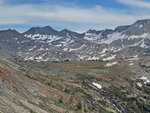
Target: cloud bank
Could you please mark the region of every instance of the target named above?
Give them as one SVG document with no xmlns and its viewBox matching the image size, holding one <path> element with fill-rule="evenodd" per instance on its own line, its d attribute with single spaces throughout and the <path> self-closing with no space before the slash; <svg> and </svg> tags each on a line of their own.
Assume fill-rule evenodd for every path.
<svg viewBox="0 0 150 113">
<path fill-rule="evenodd" d="M 31 26 L 37 25 L 41 26 L 43 25 L 62 26 L 73 29 L 74 31 L 75 26 L 78 31 L 85 29 L 92 28 L 97 28 L 99 29 L 103 27 L 108 27 L 117 26 L 123 24 L 130 24 L 138 19 L 150 17 L 149 15 L 145 14 L 140 15 L 134 14 L 135 13 L 130 14 L 127 12 L 122 11 L 118 9 L 114 9 L 102 7 L 100 6 L 96 6 L 92 8 L 83 8 L 75 6 L 72 7 L 56 5 L 43 5 L 45 4 L 37 5 L 32 4 L 18 5 L 10 5 L 5 3 L 1 0 L 0 1 L 0 25 L 33 25 Z M 150 8 L 150 3 L 139 1 L 141 0 L 116 0 L 122 3 L 128 5 L 133 5 L 135 6 L 148 8 L 148 5 Z M 136 4 L 135 3 L 134 5 L 135 1 L 137 1 Z"/>
</svg>

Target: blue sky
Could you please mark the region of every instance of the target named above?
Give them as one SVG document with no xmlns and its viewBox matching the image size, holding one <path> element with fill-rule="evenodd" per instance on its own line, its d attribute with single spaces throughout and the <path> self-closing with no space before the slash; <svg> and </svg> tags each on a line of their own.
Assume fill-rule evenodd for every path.
<svg viewBox="0 0 150 113">
<path fill-rule="evenodd" d="M 0 29 L 8 29 L 10 28 L 18 30 L 22 32 L 30 28 L 31 27 L 40 26 L 40 27 L 49 25 L 53 27 L 53 28 L 57 30 L 61 30 L 65 28 L 79 32 L 87 31 L 89 29 L 94 29 L 99 30 L 108 28 L 112 28 L 112 29 L 118 26 L 119 25 L 124 25 L 131 24 L 137 20 L 142 19 L 150 18 L 150 1 L 148 0 L 0 0 Z"/>
</svg>

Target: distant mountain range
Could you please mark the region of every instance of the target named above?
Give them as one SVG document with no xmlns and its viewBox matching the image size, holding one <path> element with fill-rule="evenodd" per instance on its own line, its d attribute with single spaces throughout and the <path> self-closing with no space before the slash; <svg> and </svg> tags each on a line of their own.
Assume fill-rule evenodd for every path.
<svg viewBox="0 0 150 113">
<path fill-rule="evenodd" d="M 23 33 L 20 33 L 15 30 L 11 30 L 11 29 L 0 31 L 0 41 L 1 53 L 5 52 L 9 54 L 3 54 L 4 56 L 8 55 L 10 57 L 10 53 L 14 55 L 20 59 L 25 60 L 47 61 L 51 61 L 78 60 L 103 60 L 109 57 L 114 57 L 114 60 L 120 59 L 126 57 L 136 55 L 142 56 L 149 55 L 150 41 L 150 19 L 146 19 L 144 20 L 139 20 L 134 23 L 131 25 L 124 26 L 120 26 L 114 29 L 115 30 L 109 29 L 102 30 L 98 31 L 94 30 L 91 29 L 86 32 L 81 34 L 65 29 L 61 31 L 57 31 L 50 27 L 51 26 L 41 27 L 34 27 Z"/>
</svg>

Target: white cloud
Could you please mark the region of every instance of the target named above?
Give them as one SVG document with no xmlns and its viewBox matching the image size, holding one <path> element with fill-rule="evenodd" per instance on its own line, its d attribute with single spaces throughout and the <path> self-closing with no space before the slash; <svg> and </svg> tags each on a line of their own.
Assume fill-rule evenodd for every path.
<svg viewBox="0 0 150 113">
<path fill-rule="evenodd" d="M 119 10 L 104 8 L 105 7 L 96 6 L 92 8 L 82 8 L 73 6 L 73 7 L 58 6 L 46 5 L 35 5 L 31 4 L 25 5 L 13 5 L 4 4 L 2 5 L 0 4 L 0 25 L 8 25 L 12 24 L 25 25 L 40 25 L 38 26 L 47 25 L 58 26 L 62 27 L 63 26 L 67 28 L 73 28 L 77 30 L 82 30 L 90 28 L 97 28 L 117 26 L 123 24 L 130 24 L 137 20 L 137 19 L 150 17 L 150 16 L 144 15 L 145 14 L 138 16 L 133 14 L 131 15 Z M 1 3 L 2 0 L 0 0 L 0 3 Z M 130 1 L 134 1 L 136 0 L 132 0 Z"/>
<path fill-rule="evenodd" d="M 89 9 L 84 9 L 77 7 L 72 7 L 54 6 L 50 6 L 34 5 L 36 6 L 31 5 L 27 5 L 11 6 L 5 5 L 0 7 L 0 24 L 6 24 L 11 22 L 16 24 L 18 20 L 18 24 L 22 24 L 35 23 L 41 21 L 41 22 L 45 20 L 46 21 L 58 21 L 76 23 L 97 24 L 102 24 L 115 22 L 113 23 L 121 23 L 124 21 L 125 23 L 134 19 L 131 15 L 123 14 L 115 12 L 99 7 L 97 7 Z"/>
<path fill-rule="evenodd" d="M 143 8 L 150 9 L 150 2 L 145 1 L 141 0 L 116 0 L 119 1 L 121 3 L 132 6 Z"/>
</svg>

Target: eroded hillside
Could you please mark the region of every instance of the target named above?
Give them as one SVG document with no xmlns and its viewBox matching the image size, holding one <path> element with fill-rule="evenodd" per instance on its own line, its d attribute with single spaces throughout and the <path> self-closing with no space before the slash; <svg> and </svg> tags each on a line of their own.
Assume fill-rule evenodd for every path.
<svg viewBox="0 0 150 113">
<path fill-rule="evenodd" d="M 150 95 L 149 83 L 150 85 L 148 74 L 149 76 L 149 68 L 147 62 L 150 59 L 130 60 L 126 61 L 122 60 L 116 63 L 102 62 L 98 61 L 78 62 L 41 62 L 39 63 L 35 62 L 31 62 L 9 61 L 0 57 L 0 112 L 5 113 L 43 113 L 47 113 L 56 112 L 60 113 L 71 112 L 77 113 L 86 112 L 90 113 L 93 112 L 105 113 L 130 112 L 134 112 L 138 113 L 149 112 L 149 102 Z"/>
</svg>

